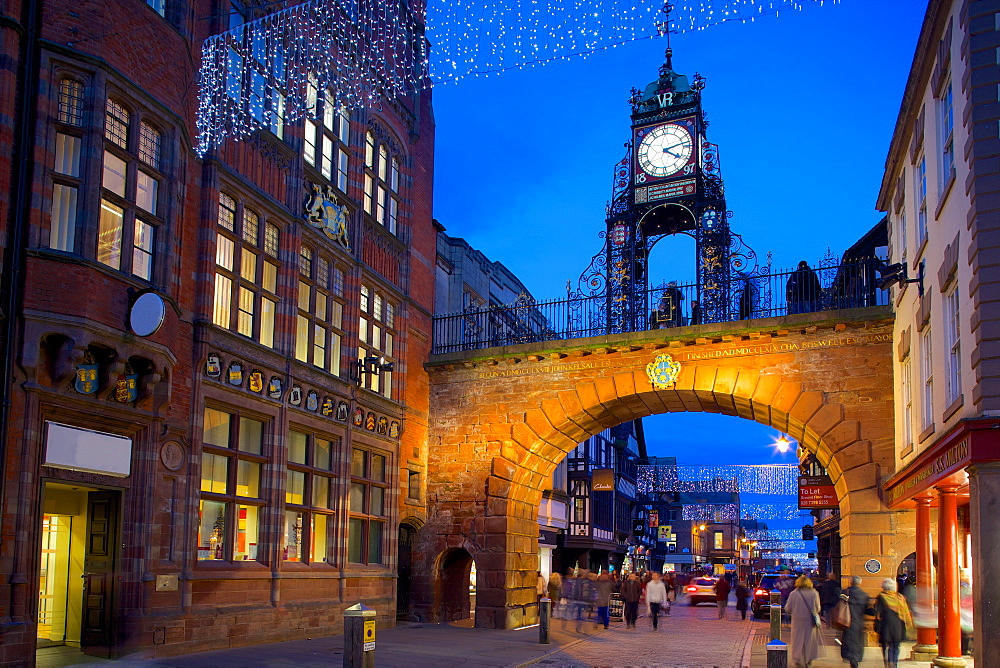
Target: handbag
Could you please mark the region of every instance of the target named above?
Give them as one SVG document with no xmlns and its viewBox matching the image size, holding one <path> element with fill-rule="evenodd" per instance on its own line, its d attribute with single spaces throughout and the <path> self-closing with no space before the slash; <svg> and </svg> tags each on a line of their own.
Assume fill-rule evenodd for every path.
<svg viewBox="0 0 1000 668">
<path fill-rule="evenodd" d="M 821 627 L 821 620 L 819 614 L 814 612 L 812 615 L 814 624 L 814 627 L 818 628 Z"/>
<path fill-rule="evenodd" d="M 842 599 L 837 602 L 833 609 L 831 617 L 832 624 L 836 627 L 841 628 L 848 628 L 851 624 L 851 613 L 849 605 L 847 601 Z"/>
</svg>

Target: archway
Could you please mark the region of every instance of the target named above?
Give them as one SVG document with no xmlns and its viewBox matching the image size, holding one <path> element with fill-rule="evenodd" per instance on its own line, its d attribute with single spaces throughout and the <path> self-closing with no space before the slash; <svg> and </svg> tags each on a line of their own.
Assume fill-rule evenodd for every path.
<svg viewBox="0 0 1000 668">
<path fill-rule="evenodd" d="M 476 357 L 442 356 L 430 365 L 432 409 L 428 485 L 434 500 L 429 522 L 419 537 L 424 554 L 437 554 L 460 539 L 477 561 L 481 583 L 476 614 L 477 627 L 513 628 L 537 619 L 534 590 L 537 561 L 537 508 L 548 477 L 567 452 L 587 437 L 628 420 L 665 412 L 698 411 L 728 414 L 763 423 L 790 434 L 827 469 L 839 494 L 841 513 L 842 573 L 864 573 L 863 563 L 876 558 L 892 569 L 902 556 L 895 551 L 912 531 L 910 515 L 886 510 L 879 491 L 880 481 L 894 470 L 891 357 L 891 315 L 883 308 L 791 316 L 759 322 L 756 329 L 711 330 L 714 324 L 662 332 L 643 332 L 476 352 Z M 674 378 L 668 373 L 673 363 L 680 365 Z"/>
<path fill-rule="evenodd" d="M 448 622 L 468 619 L 473 613 L 472 599 L 473 595 L 471 576 L 473 572 L 474 562 L 472 555 L 464 548 L 453 548 L 445 551 L 439 555 L 435 569 L 436 579 L 436 602 L 435 609 L 438 614 L 437 622 Z"/>
</svg>

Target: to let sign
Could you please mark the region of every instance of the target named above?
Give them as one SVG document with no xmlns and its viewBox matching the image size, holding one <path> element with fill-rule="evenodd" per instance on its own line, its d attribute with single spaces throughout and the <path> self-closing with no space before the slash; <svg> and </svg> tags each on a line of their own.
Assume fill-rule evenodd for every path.
<svg viewBox="0 0 1000 668">
<path fill-rule="evenodd" d="M 835 488 L 828 476 L 800 476 L 798 490 L 798 508 L 803 509 L 822 509 L 839 508 L 839 503 Z"/>
</svg>

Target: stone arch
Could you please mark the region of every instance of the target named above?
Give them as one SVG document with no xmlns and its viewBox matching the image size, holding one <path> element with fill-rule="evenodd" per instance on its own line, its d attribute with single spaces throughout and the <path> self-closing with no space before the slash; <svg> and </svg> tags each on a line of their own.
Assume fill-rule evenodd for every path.
<svg viewBox="0 0 1000 668">
<path fill-rule="evenodd" d="M 535 621 L 534 571 L 537 567 L 537 506 L 551 473 L 568 452 L 587 437 L 631 419 L 678 411 L 719 413 L 754 420 L 790 434 L 828 469 L 841 500 L 842 572 L 863 574 L 862 563 L 871 558 L 894 560 L 899 533 L 908 531 L 909 518 L 886 510 L 878 485 L 894 469 L 891 357 L 891 320 L 873 323 L 832 326 L 834 337 L 815 326 L 766 334 L 702 337 L 689 341 L 650 340 L 651 332 L 624 336 L 612 347 L 607 340 L 571 350 L 534 350 L 527 345 L 449 367 L 432 368 L 431 489 L 439 490 L 424 536 L 432 542 L 457 534 L 484 547 L 476 558 L 487 586 L 477 605 L 476 625 L 507 628 Z M 680 358 L 682 369 L 674 384 L 662 389 L 652 386 L 645 368 L 666 352 Z"/>
<path fill-rule="evenodd" d="M 438 555 L 434 569 L 435 581 L 435 596 L 436 622 L 448 622 L 470 618 L 472 611 L 469 587 L 471 571 L 474 561 L 473 555 L 464 547 L 448 548 Z"/>
</svg>

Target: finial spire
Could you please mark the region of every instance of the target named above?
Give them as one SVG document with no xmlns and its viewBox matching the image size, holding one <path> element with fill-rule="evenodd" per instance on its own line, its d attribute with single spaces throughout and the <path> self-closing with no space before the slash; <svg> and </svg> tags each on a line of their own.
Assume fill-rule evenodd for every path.
<svg viewBox="0 0 1000 668">
<path fill-rule="evenodd" d="M 664 15 L 664 19 L 659 25 L 659 30 L 661 34 L 666 36 L 667 42 L 667 47 L 665 53 L 665 60 L 663 70 L 672 70 L 672 50 L 670 42 L 670 36 L 671 32 L 670 25 L 670 16 L 673 6 L 670 2 L 665 2 L 661 11 Z"/>
</svg>

